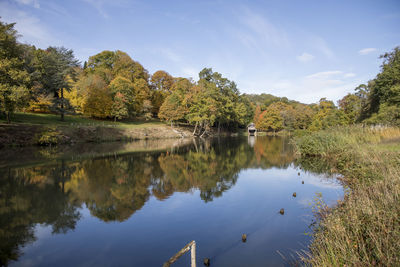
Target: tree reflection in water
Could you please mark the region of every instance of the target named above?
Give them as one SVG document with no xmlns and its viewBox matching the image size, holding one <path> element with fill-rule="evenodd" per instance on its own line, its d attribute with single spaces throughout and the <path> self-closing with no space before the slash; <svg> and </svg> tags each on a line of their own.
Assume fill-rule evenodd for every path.
<svg viewBox="0 0 400 267">
<path fill-rule="evenodd" d="M 279 137 L 265 137 L 248 140 L 243 138 L 194 140 L 190 144 L 158 152 L 125 153 L 120 155 L 97 157 L 76 161 L 54 160 L 49 164 L 0 169 L 0 265 L 6 265 L 11 260 L 16 260 L 20 254 L 20 248 L 35 240 L 34 229 L 37 224 L 51 226 L 54 233 L 64 233 L 74 228 L 81 216 L 80 209 L 85 205 L 90 211 L 92 215 L 106 222 L 115 221 L 121 222 L 131 217 L 136 211 L 141 209 L 148 199 L 153 196 L 160 200 L 165 200 L 176 192 L 192 192 L 199 189 L 201 199 L 206 202 L 212 201 L 234 186 L 242 169 L 251 168 L 287 168 L 295 159 L 293 149 L 287 139 Z"/>
</svg>

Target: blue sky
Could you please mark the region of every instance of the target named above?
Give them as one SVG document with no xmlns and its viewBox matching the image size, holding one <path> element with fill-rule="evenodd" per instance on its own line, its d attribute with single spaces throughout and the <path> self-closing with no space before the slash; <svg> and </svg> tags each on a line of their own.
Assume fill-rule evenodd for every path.
<svg viewBox="0 0 400 267">
<path fill-rule="evenodd" d="M 381 62 L 379 55 L 400 45 L 400 0 L 326 1 L 311 0 L 295 1 L 277 0 L 273 1 L 199 0 L 195 1 L 109 0 L 0 0 L 0 15 L 5 22 L 17 22 L 16 28 L 22 36 L 19 40 L 44 48 L 51 46 L 64 46 L 74 50 L 76 56 L 83 62 L 90 56 L 105 50 L 123 50 L 152 73 L 158 70 L 165 70 L 174 76 L 198 78 L 197 74 L 203 67 L 210 67 L 237 83 L 241 93 L 268 93 L 308 103 L 316 102 L 323 97 L 336 101 L 355 88 L 359 84 L 374 78 L 379 71 Z"/>
</svg>

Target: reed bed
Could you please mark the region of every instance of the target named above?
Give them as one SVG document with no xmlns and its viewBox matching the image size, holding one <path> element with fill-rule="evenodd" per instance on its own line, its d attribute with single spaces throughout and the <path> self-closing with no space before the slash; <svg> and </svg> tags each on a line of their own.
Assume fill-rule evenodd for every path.
<svg viewBox="0 0 400 267">
<path fill-rule="evenodd" d="M 344 198 L 334 208 L 329 208 L 325 205 L 319 205 L 316 214 L 318 221 L 313 233 L 313 240 L 308 251 L 300 253 L 303 261 L 306 265 L 317 266 L 400 266 L 400 129 L 393 127 L 370 127 L 354 126 L 337 128 L 308 134 L 295 139 L 297 151 L 303 157 L 319 157 L 327 159 L 337 171 L 343 175 L 345 184 L 349 189 Z"/>
</svg>

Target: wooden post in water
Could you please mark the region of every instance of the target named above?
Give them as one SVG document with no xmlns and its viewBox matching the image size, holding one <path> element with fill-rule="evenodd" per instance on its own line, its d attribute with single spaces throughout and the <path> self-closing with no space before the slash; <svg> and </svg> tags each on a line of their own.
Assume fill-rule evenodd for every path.
<svg viewBox="0 0 400 267">
<path fill-rule="evenodd" d="M 185 246 L 178 252 L 173 256 L 166 262 L 163 265 L 163 267 L 168 267 L 177 260 L 188 251 L 191 250 L 191 267 L 196 267 L 196 244 L 194 240 L 193 240 Z"/>
<path fill-rule="evenodd" d="M 196 267 L 196 245 L 195 241 L 192 241 L 191 252 L 191 267 Z"/>
</svg>

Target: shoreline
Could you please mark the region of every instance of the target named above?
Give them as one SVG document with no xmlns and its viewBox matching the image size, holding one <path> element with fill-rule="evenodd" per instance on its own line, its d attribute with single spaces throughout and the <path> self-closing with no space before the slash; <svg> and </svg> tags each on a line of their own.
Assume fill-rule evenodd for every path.
<svg viewBox="0 0 400 267">
<path fill-rule="evenodd" d="M 148 126 L 143 123 L 143 127 L 134 127 L 114 125 L 63 125 L 14 123 L 8 124 L 4 123 L 0 123 L 0 148 L 26 147 L 31 146 L 44 146 L 71 145 L 85 143 L 92 143 L 127 142 L 142 140 L 152 140 L 194 138 L 200 138 L 193 135 L 194 126 L 183 125 L 179 125 L 172 127 L 166 124 L 154 125 Z M 217 135 L 217 129 L 212 129 L 207 133 L 207 137 L 226 136 L 239 136 L 242 132 L 228 132 L 224 131 Z"/>
<path fill-rule="evenodd" d="M 89 126 L 65 126 L 29 124 L 8 124 L 0 123 L 0 147 L 11 147 L 42 146 L 65 145 L 84 143 L 101 143 L 123 141 L 146 140 L 188 138 L 193 136 L 190 127 L 185 127 L 179 126 L 172 128 L 166 125 L 142 127 L 143 128 L 134 128 L 115 126 L 103 126 L 99 125 Z"/>
</svg>

